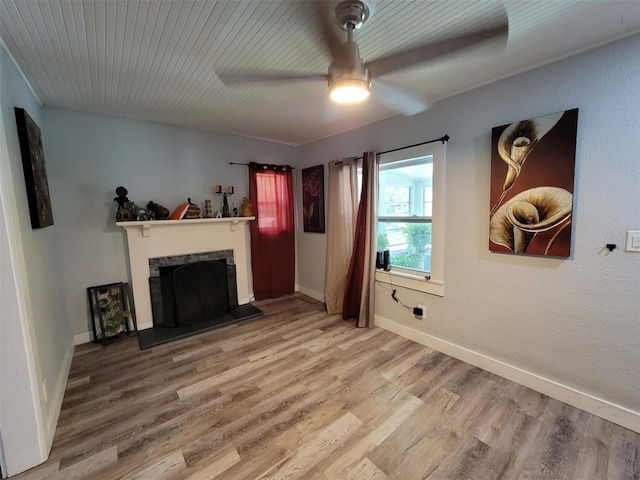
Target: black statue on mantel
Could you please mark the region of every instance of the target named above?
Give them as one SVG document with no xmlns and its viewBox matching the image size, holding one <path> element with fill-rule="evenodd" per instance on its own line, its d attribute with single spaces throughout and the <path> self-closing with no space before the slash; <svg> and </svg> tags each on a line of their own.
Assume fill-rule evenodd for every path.
<svg viewBox="0 0 640 480">
<path fill-rule="evenodd" d="M 223 202 L 222 217 L 228 218 L 226 217 L 231 217 L 230 212 L 229 206 L 226 193 L 224 193 L 223 198 Z"/>
<path fill-rule="evenodd" d="M 124 186 L 120 186 L 115 189 L 117 196 L 113 199 L 118 205 L 116 216 L 116 221 L 128 221 L 133 219 L 131 210 L 129 206 L 130 202 L 127 196 L 128 192 Z"/>
</svg>

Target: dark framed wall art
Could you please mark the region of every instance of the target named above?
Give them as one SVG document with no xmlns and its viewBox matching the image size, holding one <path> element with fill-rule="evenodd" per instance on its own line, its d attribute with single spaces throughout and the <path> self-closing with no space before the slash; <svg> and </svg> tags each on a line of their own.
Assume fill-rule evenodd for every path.
<svg viewBox="0 0 640 480">
<path fill-rule="evenodd" d="M 319 233 L 325 233 L 324 191 L 324 165 L 320 165 L 308 168 L 302 170 L 303 208 L 303 222 L 304 232 Z"/>
<path fill-rule="evenodd" d="M 54 225 L 44 155 L 40 128 L 24 109 L 16 107 L 15 112 L 23 167 L 31 222 L 32 228 L 41 228 Z"/>
<path fill-rule="evenodd" d="M 492 133 L 489 247 L 491 251 L 559 257 L 571 256 L 573 204 L 578 108 L 493 128 Z"/>
<path fill-rule="evenodd" d="M 126 336 L 137 330 L 134 310 L 128 284 L 124 283 L 111 283 L 87 288 L 94 338 L 94 342 L 98 343 Z"/>
</svg>

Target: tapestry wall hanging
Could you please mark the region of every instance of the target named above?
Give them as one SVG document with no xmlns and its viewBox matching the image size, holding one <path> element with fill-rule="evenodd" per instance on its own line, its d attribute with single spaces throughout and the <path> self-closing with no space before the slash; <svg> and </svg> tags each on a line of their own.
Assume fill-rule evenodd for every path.
<svg viewBox="0 0 640 480">
<path fill-rule="evenodd" d="M 324 203 L 323 199 L 324 193 L 324 165 L 320 165 L 304 169 L 302 171 L 303 207 L 303 224 L 304 232 L 321 233 L 325 233 Z"/>
<path fill-rule="evenodd" d="M 543 255 L 559 257 L 570 257 L 572 241 L 571 223 L 572 218 L 578 108 L 562 112 L 492 128 L 490 219 L 489 247 L 491 251 L 533 255 Z"/>
<path fill-rule="evenodd" d="M 24 109 L 15 107 L 15 111 L 19 141 L 24 172 L 29 209 L 32 228 L 41 228 L 53 225 L 53 220 L 42 141 L 40 128 L 27 113 Z"/>
</svg>

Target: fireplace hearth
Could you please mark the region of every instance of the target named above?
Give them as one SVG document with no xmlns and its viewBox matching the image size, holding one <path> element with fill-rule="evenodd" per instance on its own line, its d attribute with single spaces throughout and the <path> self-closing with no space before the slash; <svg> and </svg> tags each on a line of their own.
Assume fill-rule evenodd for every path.
<svg viewBox="0 0 640 480">
<path fill-rule="evenodd" d="M 220 251 L 149 259 L 149 282 L 153 320 L 153 328 L 139 331 L 140 345 L 143 349 L 231 324 L 261 316 L 263 312 L 249 304 L 238 306 L 236 272 L 232 251 Z"/>
</svg>

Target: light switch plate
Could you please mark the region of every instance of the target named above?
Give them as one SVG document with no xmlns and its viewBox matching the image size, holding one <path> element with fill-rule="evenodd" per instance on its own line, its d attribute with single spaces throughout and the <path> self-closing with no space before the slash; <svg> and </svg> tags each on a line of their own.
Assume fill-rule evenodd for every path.
<svg viewBox="0 0 640 480">
<path fill-rule="evenodd" d="M 638 231 L 627 231 L 625 251 L 632 252 L 640 252 L 640 230 Z"/>
</svg>

